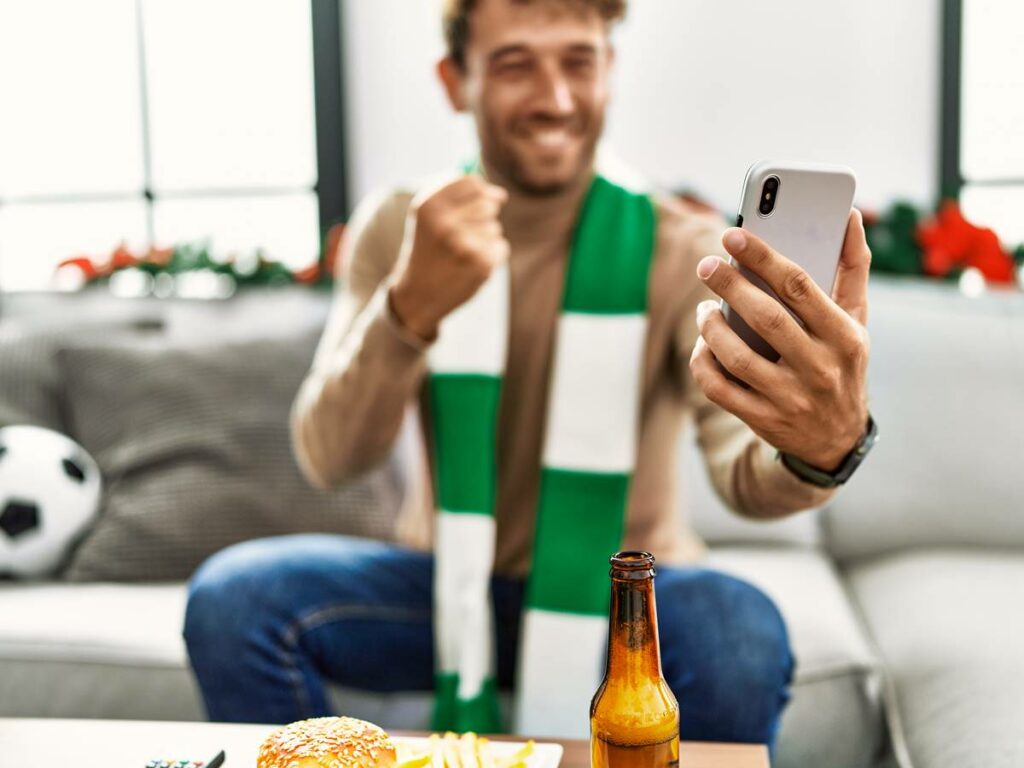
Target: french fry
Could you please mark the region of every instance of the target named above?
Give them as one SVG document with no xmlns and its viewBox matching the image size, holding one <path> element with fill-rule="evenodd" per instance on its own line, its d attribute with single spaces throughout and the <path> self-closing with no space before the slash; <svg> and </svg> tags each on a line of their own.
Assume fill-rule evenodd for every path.
<svg viewBox="0 0 1024 768">
<path fill-rule="evenodd" d="M 443 737 L 443 751 L 446 768 L 463 768 L 461 762 L 458 749 L 458 736 L 452 732 L 446 732 Z M 470 765 L 465 768 L 472 768 Z"/>
<path fill-rule="evenodd" d="M 497 768 L 493 754 L 490 748 L 490 741 L 486 738 L 479 738 L 477 741 L 477 749 L 480 768 Z"/>
<path fill-rule="evenodd" d="M 426 750 L 421 752 L 415 752 L 409 747 L 400 743 L 396 746 L 396 768 L 527 768 L 529 759 L 535 752 L 535 741 L 530 740 L 514 753 L 496 756 L 488 739 L 469 732 L 460 735 L 447 731 L 444 735 L 433 733 L 428 739 Z"/>
<path fill-rule="evenodd" d="M 436 734 L 432 734 L 428 740 L 428 752 L 430 755 L 430 768 L 445 768 L 445 761 L 444 756 L 443 743 L 440 735 Z"/>
<path fill-rule="evenodd" d="M 459 739 L 458 753 L 461 761 L 462 768 L 480 768 L 478 749 L 478 740 L 476 734 L 472 732 L 466 732 Z"/>
</svg>

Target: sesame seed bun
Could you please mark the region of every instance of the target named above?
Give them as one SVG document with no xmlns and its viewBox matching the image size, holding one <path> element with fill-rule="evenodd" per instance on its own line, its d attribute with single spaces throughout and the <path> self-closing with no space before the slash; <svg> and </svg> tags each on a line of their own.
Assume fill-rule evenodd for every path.
<svg viewBox="0 0 1024 768">
<path fill-rule="evenodd" d="M 261 745 L 256 768 L 393 768 L 396 762 L 395 749 L 387 734 L 379 727 L 369 722 L 347 717 L 323 717 L 296 722 L 278 729 L 271 733 Z"/>
</svg>

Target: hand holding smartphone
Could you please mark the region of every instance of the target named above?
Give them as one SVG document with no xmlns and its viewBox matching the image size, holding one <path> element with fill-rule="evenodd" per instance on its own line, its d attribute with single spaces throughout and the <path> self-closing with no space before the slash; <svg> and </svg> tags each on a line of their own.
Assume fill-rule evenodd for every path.
<svg viewBox="0 0 1024 768">
<path fill-rule="evenodd" d="M 843 483 L 869 448 L 874 432 L 867 408 L 866 383 L 869 343 L 866 328 L 870 255 L 861 217 L 851 209 L 855 183 L 850 169 L 833 166 L 768 162 L 755 164 L 747 174 L 737 227 L 726 232 L 722 245 L 733 258 L 727 263 L 717 256 L 707 256 L 697 264 L 697 277 L 724 300 L 720 310 L 714 301 L 702 302 L 696 310 L 700 335 L 690 358 L 690 372 L 708 399 L 743 420 L 756 434 L 776 449 L 793 474 L 826 488 Z"/>
<path fill-rule="evenodd" d="M 800 266 L 827 294 L 831 294 L 854 197 L 856 182 L 852 170 L 842 166 L 806 163 L 763 161 L 750 166 L 744 181 L 737 226 L 757 235 L 775 250 Z M 721 306 L 728 324 L 751 348 L 773 363 L 781 356 L 723 300 Z M 778 296 L 760 277 L 731 258 L 731 262 L 751 282 L 781 302 Z M 786 307 L 799 322 L 799 318 Z"/>
</svg>

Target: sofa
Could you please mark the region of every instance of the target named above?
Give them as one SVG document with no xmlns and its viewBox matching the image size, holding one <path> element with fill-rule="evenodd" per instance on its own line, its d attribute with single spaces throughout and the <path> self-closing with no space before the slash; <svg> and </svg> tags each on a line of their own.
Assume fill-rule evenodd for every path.
<svg viewBox="0 0 1024 768">
<path fill-rule="evenodd" d="M 778 768 L 814 767 L 995 768 L 1024 765 L 1024 491 L 1019 474 L 1024 422 L 1024 298 L 1011 291 L 967 299 L 953 284 L 875 277 L 872 282 L 870 396 L 881 437 L 873 454 L 830 507 L 769 524 L 742 520 L 725 511 L 708 486 L 690 429 L 682 435 L 678 460 L 690 517 L 710 546 L 708 564 L 748 579 L 774 598 L 786 619 L 798 664 L 773 764 Z M 130 583 L 56 577 L 45 581 L 0 581 L 0 716 L 196 720 L 204 717 L 180 633 L 186 595 L 182 580 Z M 73 343 L 88 324 L 130 324 L 134 333 L 146 328 L 150 345 L 229 342 L 313 332 L 323 323 L 330 294 L 309 288 L 249 289 L 221 302 L 113 299 L 100 289 L 73 296 L 9 295 L 0 302 L 0 339 L 30 339 L 42 332 L 55 347 Z M 396 728 L 425 728 L 430 696 L 408 694 L 376 695 L 333 689 L 336 710 Z M 394 501 L 377 492 L 371 502 L 385 508 Z M 66 381 L 54 390 L 57 401 L 69 395 Z"/>
</svg>

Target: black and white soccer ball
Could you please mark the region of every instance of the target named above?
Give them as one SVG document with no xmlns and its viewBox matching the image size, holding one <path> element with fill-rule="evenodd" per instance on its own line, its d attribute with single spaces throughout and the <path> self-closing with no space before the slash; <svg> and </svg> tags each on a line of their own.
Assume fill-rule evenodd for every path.
<svg viewBox="0 0 1024 768">
<path fill-rule="evenodd" d="M 95 461 L 80 445 L 58 432 L 34 426 L 12 426 L 0 429 L 0 572 L 16 576 L 42 576 L 52 573 L 61 563 L 69 546 L 86 530 L 98 513 L 101 495 L 101 476 Z"/>
</svg>

